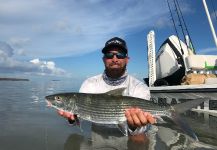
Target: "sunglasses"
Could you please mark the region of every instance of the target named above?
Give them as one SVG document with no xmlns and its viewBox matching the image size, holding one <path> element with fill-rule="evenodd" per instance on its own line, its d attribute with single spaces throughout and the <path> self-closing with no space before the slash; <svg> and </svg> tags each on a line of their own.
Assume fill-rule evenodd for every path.
<svg viewBox="0 0 217 150">
<path fill-rule="evenodd" d="M 104 54 L 104 58 L 109 59 L 113 59 L 114 55 L 119 59 L 123 59 L 127 57 L 127 54 L 126 53 L 122 53 L 118 52 L 120 53 L 106 53 Z"/>
</svg>

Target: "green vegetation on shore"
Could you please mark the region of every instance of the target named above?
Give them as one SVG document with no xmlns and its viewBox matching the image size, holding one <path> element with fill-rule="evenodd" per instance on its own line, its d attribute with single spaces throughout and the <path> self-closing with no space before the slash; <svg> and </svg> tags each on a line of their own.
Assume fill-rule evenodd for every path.
<svg viewBox="0 0 217 150">
<path fill-rule="evenodd" d="M 6 78 L 0 77 L 0 81 L 29 81 L 29 79 L 17 78 Z"/>
</svg>

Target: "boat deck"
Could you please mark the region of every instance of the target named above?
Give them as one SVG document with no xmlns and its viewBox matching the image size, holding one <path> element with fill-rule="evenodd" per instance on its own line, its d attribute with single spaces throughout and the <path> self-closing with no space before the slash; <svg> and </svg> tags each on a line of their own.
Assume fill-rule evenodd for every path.
<svg viewBox="0 0 217 150">
<path fill-rule="evenodd" d="M 150 87 L 151 94 L 153 98 L 175 98 L 173 97 L 180 99 L 184 98 L 189 99 L 201 98 L 205 98 L 215 100 L 217 100 L 217 84 L 203 84 L 199 85 L 187 85 L 169 86 L 164 86 L 154 87 Z"/>
<path fill-rule="evenodd" d="M 204 112 L 208 112 L 212 113 L 217 114 L 217 84 L 202 84 L 200 85 L 189 85 L 169 86 L 164 86 L 154 87 L 150 87 L 151 97 L 152 99 L 157 101 L 160 103 L 174 104 L 190 100 L 199 98 L 203 98 L 208 99 L 203 104 L 197 107 L 194 111 Z"/>
</svg>

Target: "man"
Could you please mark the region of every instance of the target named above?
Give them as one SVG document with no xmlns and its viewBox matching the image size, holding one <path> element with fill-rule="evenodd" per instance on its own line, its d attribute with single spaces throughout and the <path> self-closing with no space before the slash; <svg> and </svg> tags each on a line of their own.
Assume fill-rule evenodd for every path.
<svg viewBox="0 0 217 150">
<path fill-rule="evenodd" d="M 115 89 L 122 88 L 126 88 L 123 93 L 124 96 L 129 96 L 141 98 L 145 100 L 150 100 L 150 92 L 147 86 L 142 82 L 129 75 L 128 74 L 126 68 L 129 60 L 128 53 L 128 49 L 126 43 L 122 38 L 115 37 L 105 42 L 105 46 L 102 50 L 103 55 L 103 60 L 105 67 L 104 73 L 87 79 L 83 83 L 79 91 L 79 92 L 84 93 L 104 93 Z M 128 130 L 131 135 L 135 135 L 144 132 L 147 124 L 154 124 L 155 120 L 150 113 L 145 112 L 138 108 L 130 108 L 125 111 L 125 115 L 127 120 Z M 67 112 L 59 111 L 58 113 L 62 116 L 66 117 L 70 120 L 75 120 L 75 116 Z"/>
</svg>

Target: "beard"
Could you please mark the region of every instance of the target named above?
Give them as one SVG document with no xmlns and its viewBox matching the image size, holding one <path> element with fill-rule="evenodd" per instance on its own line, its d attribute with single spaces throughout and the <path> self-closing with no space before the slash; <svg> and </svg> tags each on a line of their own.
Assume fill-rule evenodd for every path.
<svg viewBox="0 0 217 150">
<path fill-rule="evenodd" d="M 105 72 L 108 77 L 113 78 L 119 78 L 120 77 L 125 73 L 126 69 L 126 65 L 125 64 L 122 68 L 120 64 L 112 64 L 110 65 L 108 66 L 110 67 L 106 67 Z M 119 66 L 117 67 L 112 67 L 114 66 Z"/>
</svg>

